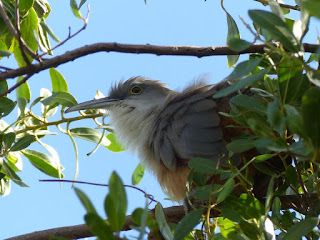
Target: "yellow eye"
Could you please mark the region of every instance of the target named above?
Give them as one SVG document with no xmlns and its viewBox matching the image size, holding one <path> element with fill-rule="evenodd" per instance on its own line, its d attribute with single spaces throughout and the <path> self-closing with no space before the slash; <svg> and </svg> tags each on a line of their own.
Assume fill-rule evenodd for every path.
<svg viewBox="0 0 320 240">
<path fill-rule="evenodd" d="M 134 95 L 138 95 L 142 93 L 143 89 L 139 86 L 136 85 L 136 86 L 131 87 L 129 91 L 129 94 Z"/>
</svg>

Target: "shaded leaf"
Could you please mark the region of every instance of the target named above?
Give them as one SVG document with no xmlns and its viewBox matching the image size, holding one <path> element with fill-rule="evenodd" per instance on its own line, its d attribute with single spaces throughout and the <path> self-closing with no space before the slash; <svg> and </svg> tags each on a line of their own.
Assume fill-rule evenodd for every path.
<svg viewBox="0 0 320 240">
<path fill-rule="evenodd" d="M 6 97 L 2 97 L 1 99 L 0 97 L 0 118 L 2 118 L 8 115 L 14 108 L 16 104 L 13 101 Z"/>
<path fill-rule="evenodd" d="M 319 219 L 316 217 L 311 217 L 304 219 L 297 223 L 292 226 L 284 237 L 283 240 L 287 240 L 300 239 L 305 235 L 308 233 L 310 233 L 314 227 L 316 227 L 319 222 Z"/>
<path fill-rule="evenodd" d="M 86 224 L 92 233 L 100 239 L 98 240 L 111 240 L 116 239 L 110 227 L 105 220 L 104 221 L 101 217 L 94 213 L 89 213 L 85 215 L 85 218 Z"/>
<path fill-rule="evenodd" d="M 159 229 L 161 233 L 165 240 L 173 240 L 174 238 L 174 237 L 169 227 L 164 214 L 162 207 L 160 203 L 157 203 L 155 210 L 155 215 L 156 221 L 159 227 Z"/>
<path fill-rule="evenodd" d="M 8 166 L 6 162 L 2 160 L 2 165 L 0 161 L 0 164 L 2 167 L 7 176 L 14 182 L 18 185 L 22 187 L 28 187 L 28 185 L 26 185 L 14 171 Z"/>
<path fill-rule="evenodd" d="M 127 203 L 127 199 L 125 190 L 122 182 L 120 178 L 117 174 L 116 172 L 113 172 L 109 180 L 109 193 L 107 196 L 105 200 L 105 210 L 107 214 L 109 223 L 113 231 L 117 232 L 122 230 L 122 228 L 124 225 L 126 217 Z"/>
<path fill-rule="evenodd" d="M 317 150 L 320 146 L 320 123 L 319 119 L 320 107 L 320 89 L 315 87 L 311 87 L 305 94 L 302 99 L 302 114 L 304 127 L 305 131 L 312 142 L 314 146 Z"/>
<path fill-rule="evenodd" d="M 199 158 L 194 158 L 190 160 L 188 164 L 190 168 L 196 169 L 194 170 L 201 173 L 206 173 L 211 174 L 215 173 L 217 170 L 217 165 L 216 167 L 217 162 L 209 159 Z"/>
<path fill-rule="evenodd" d="M 174 239 L 177 240 L 183 239 L 191 232 L 192 232 L 194 227 L 198 224 L 203 212 L 203 209 L 196 209 L 198 210 L 193 210 L 183 217 L 178 224 L 175 229 Z"/>
<path fill-rule="evenodd" d="M 270 68 L 266 68 L 249 76 L 242 79 L 238 81 L 234 84 L 229 86 L 228 87 L 221 90 L 214 95 L 213 96 L 214 98 L 218 98 L 226 96 L 247 86 L 254 83 L 259 81 L 263 79 L 264 75 L 270 70 Z"/>
<path fill-rule="evenodd" d="M 249 139 L 247 138 L 245 139 L 240 139 L 234 140 L 226 145 L 227 149 L 232 152 L 235 153 L 243 152 L 251 149 L 255 147 L 255 141 L 253 139 Z"/>
<path fill-rule="evenodd" d="M 219 195 L 218 196 L 216 203 L 218 204 L 222 202 L 227 198 L 225 197 L 228 197 L 233 190 L 235 186 L 235 182 L 234 181 L 232 178 L 229 178 L 225 184 L 224 184 L 222 189 Z"/>
<path fill-rule="evenodd" d="M 92 203 L 88 197 L 83 191 L 78 188 L 75 187 L 74 190 L 82 204 L 85 208 L 87 212 L 88 213 L 97 214 L 97 213 Z"/>
<path fill-rule="evenodd" d="M 265 11 L 259 10 L 249 10 L 249 14 L 250 18 L 255 22 L 253 23 L 259 26 L 270 35 L 272 39 L 276 40 L 281 42 L 285 48 L 286 48 L 290 51 L 296 52 L 299 51 L 299 45 L 297 40 L 294 36 L 291 30 L 283 20 L 278 16 L 273 13 Z"/>
<path fill-rule="evenodd" d="M 5 134 L 4 135 L 2 141 L 5 148 L 8 149 L 10 148 L 16 137 L 16 134 L 14 132 L 10 132 Z"/>
<path fill-rule="evenodd" d="M 280 110 L 280 106 L 279 102 L 275 100 L 276 101 L 270 102 L 268 103 L 267 112 L 267 117 L 270 124 L 272 128 L 276 130 L 280 135 L 281 136 L 283 136 L 283 132 L 285 127 L 285 118 Z"/>
<path fill-rule="evenodd" d="M 240 52 L 246 49 L 250 46 L 252 45 L 252 43 L 245 40 L 236 38 L 233 38 L 228 41 L 228 45 L 231 50 L 238 52 Z"/>
<path fill-rule="evenodd" d="M 302 0 L 302 5 L 311 15 L 316 17 L 319 18 L 320 18 L 320 2 L 317 0 L 304 0 L 303 2 Z"/>
</svg>

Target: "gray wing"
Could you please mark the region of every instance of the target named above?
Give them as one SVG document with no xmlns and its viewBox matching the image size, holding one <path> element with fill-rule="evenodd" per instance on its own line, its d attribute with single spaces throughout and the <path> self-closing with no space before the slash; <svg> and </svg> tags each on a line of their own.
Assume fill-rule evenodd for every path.
<svg viewBox="0 0 320 240">
<path fill-rule="evenodd" d="M 159 162 L 161 161 L 169 170 L 174 170 L 177 166 L 181 165 L 191 158 L 199 157 L 212 159 L 218 161 L 222 155 L 227 153 L 220 125 L 220 118 L 217 112 L 215 101 L 211 98 L 212 94 L 202 93 L 197 94 L 183 99 L 173 100 L 167 103 L 166 107 L 159 115 L 156 121 L 155 127 L 152 132 L 149 144 L 153 150 L 155 159 Z"/>
</svg>

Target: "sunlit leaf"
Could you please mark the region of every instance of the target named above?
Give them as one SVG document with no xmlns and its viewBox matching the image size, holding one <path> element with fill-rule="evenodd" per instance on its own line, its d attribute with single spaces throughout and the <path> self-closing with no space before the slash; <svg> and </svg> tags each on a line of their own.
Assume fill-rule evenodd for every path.
<svg viewBox="0 0 320 240">
<path fill-rule="evenodd" d="M 239 39 L 240 39 L 240 34 L 236 23 L 232 17 L 228 12 L 226 12 L 227 18 L 228 31 L 227 38 L 227 45 L 229 45 L 231 40 L 236 38 Z M 228 64 L 229 68 L 235 65 L 239 58 L 239 55 L 229 55 L 227 56 L 228 60 Z"/>
<path fill-rule="evenodd" d="M 82 17 L 82 16 L 79 10 L 76 0 L 70 0 L 70 3 L 71 9 L 73 13 L 76 17 L 81 19 Z"/>
<path fill-rule="evenodd" d="M 0 195 L 4 197 L 10 194 L 11 190 L 11 183 L 10 179 L 3 177 L 0 180 Z"/>
<path fill-rule="evenodd" d="M 120 152 L 125 150 L 125 148 L 120 144 L 122 143 L 119 143 L 114 134 L 115 133 L 110 133 L 106 136 L 109 141 L 110 139 L 111 144 L 107 146 L 106 146 L 110 151 L 115 152 Z"/>
<path fill-rule="evenodd" d="M 72 136 L 77 137 L 83 139 L 87 141 L 91 141 L 92 142 L 97 143 L 100 141 L 102 133 L 92 128 L 81 127 L 79 128 L 70 129 L 70 132 Z M 105 136 L 100 143 L 101 145 L 106 147 L 110 146 L 111 142 L 106 136 Z"/>
<path fill-rule="evenodd" d="M 77 102 L 75 98 L 69 93 L 65 92 L 57 92 L 55 93 L 54 93 L 49 97 L 41 101 L 44 105 L 53 105 L 57 104 L 61 105 L 65 107 L 70 107 L 77 104 Z"/>
<path fill-rule="evenodd" d="M 68 92 L 68 87 L 67 83 L 65 79 L 62 75 L 62 74 L 57 71 L 56 69 L 52 68 L 50 68 L 49 72 L 50 74 L 52 86 L 52 91 L 53 93 L 58 92 Z"/>
<path fill-rule="evenodd" d="M 143 177 L 145 171 L 145 167 L 140 162 L 135 169 L 132 175 L 131 181 L 134 186 L 139 184 L 139 183 Z"/>
<path fill-rule="evenodd" d="M 20 28 L 21 36 L 30 49 L 34 52 L 38 49 L 38 45 L 37 41 L 34 36 L 34 32 L 37 32 L 38 28 L 38 17 L 34 9 L 30 8 L 27 15 L 24 20 L 21 24 Z M 24 67 L 27 64 L 24 59 L 22 55 L 21 50 L 19 46 L 19 42 L 15 39 L 14 54 L 16 59 L 20 67 Z M 30 62 L 32 62 L 33 58 L 26 53 L 25 53 Z"/>
<path fill-rule="evenodd" d="M 59 176 L 59 172 L 61 172 L 58 168 L 58 166 L 55 160 L 50 156 L 44 153 L 33 150 L 27 149 L 21 150 L 21 152 L 25 157 L 27 157 L 30 162 L 37 168 L 44 173 L 50 176 L 57 178 L 61 177 L 62 179 L 63 175 Z"/>
</svg>

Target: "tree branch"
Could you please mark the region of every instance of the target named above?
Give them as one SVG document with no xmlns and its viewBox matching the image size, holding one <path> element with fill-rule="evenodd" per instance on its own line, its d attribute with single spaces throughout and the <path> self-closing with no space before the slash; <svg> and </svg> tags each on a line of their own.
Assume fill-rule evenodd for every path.
<svg viewBox="0 0 320 240">
<path fill-rule="evenodd" d="M 81 238 L 90 237 L 94 236 L 85 224 L 78 225 L 70 226 L 65 227 L 55 228 L 26 234 L 6 239 L 4 240 L 47 240 L 51 237 L 64 237 L 68 239 L 76 239 Z M 302 207 L 301 198 L 306 197 L 303 195 L 289 195 L 285 196 L 279 196 L 281 203 L 281 210 L 292 209 L 298 209 Z M 167 223 L 178 223 L 182 219 L 185 214 L 184 206 L 172 206 L 164 209 L 164 213 L 166 217 Z M 130 215 L 127 216 L 122 231 L 127 231 L 132 229 L 131 226 L 135 225 L 132 220 Z M 211 217 L 218 217 L 221 212 L 214 210 L 211 213 Z M 317 194 L 310 194 L 312 200 L 317 200 Z M 155 209 L 149 210 L 149 212 L 155 218 Z"/>
<path fill-rule="evenodd" d="M 252 53 L 264 53 L 267 46 L 264 44 L 253 44 L 245 50 L 237 53 L 226 46 L 197 47 L 189 46 L 162 46 L 146 44 L 146 45 L 123 44 L 117 43 L 95 43 L 97 44 L 87 45 L 65 53 L 59 56 L 44 60 L 37 64 L 33 64 L 28 66 L 7 71 L 7 72 L 0 73 L 0 80 L 12 78 L 26 74 L 33 74 L 66 63 L 87 55 L 99 52 L 109 52 L 132 53 L 139 54 L 143 53 L 148 54 L 154 54 L 158 56 L 163 55 L 186 56 L 204 57 L 208 56 L 227 55 L 234 55 Z M 315 44 L 304 44 L 304 48 L 306 52 L 315 53 L 319 45 Z"/>
</svg>

